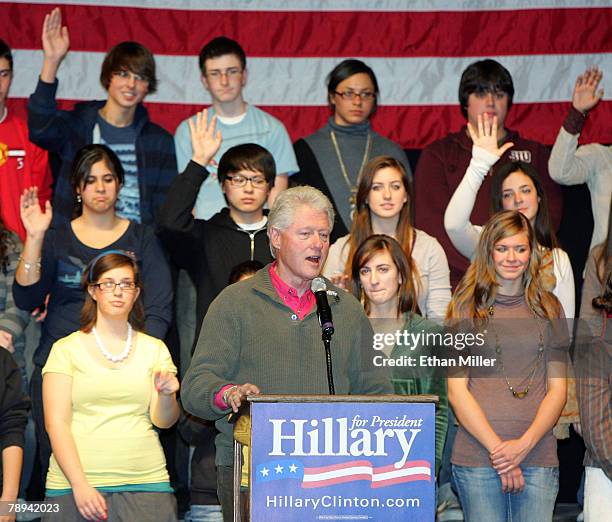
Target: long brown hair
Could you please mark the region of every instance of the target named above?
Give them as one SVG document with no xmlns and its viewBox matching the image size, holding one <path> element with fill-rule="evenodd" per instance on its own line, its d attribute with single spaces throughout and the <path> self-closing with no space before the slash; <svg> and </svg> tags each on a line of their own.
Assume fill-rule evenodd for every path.
<svg viewBox="0 0 612 522">
<path fill-rule="evenodd" d="M 417 296 L 416 287 L 411 269 L 412 264 L 399 243 L 392 237 L 381 234 L 377 234 L 369 237 L 359 246 L 353 258 L 351 270 L 352 293 L 363 302 L 366 315 L 370 314 L 370 305 L 369 300 L 361 284 L 360 275 L 360 269 L 376 254 L 380 252 L 389 252 L 402 280 L 398 288 L 397 316 L 407 312 L 420 313 L 417 302 Z"/>
<path fill-rule="evenodd" d="M 550 215 L 547 195 L 541 183 L 538 173 L 531 164 L 519 161 L 516 161 L 505 164 L 495 172 L 492 179 L 491 192 L 491 215 L 497 212 L 504 210 L 503 203 L 503 182 L 512 174 L 518 172 L 523 174 L 529 178 L 533 184 L 539 199 L 538 210 L 535 217 L 533 226 L 537 241 L 540 245 L 550 249 L 558 248 L 558 243 Z"/>
<path fill-rule="evenodd" d="M 609 215 L 607 236 L 598 255 L 595 260 L 596 263 L 597 275 L 602 286 L 602 293 L 593 299 L 592 304 L 595 308 L 602 309 L 607 313 L 612 312 L 612 201 L 610 205 Z"/>
<path fill-rule="evenodd" d="M 505 238 L 521 233 L 527 233 L 530 250 L 529 264 L 523 275 L 523 285 L 526 303 L 537 316 L 550 319 L 560 317 L 561 306 L 558 300 L 552 293 L 545 289 L 540 277 L 542 259 L 534 231 L 526 217 L 518 211 L 506 210 L 493 215 L 487 222 L 482 231 L 474 258 L 468 269 L 458 285 L 449 305 L 447 318 L 452 320 L 469 319 L 487 320 L 489 307 L 494 303 L 498 287 L 497 276 L 493 259 L 493 254 L 496 243 Z"/>
<path fill-rule="evenodd" d="M 143 295 L 142 281 L 139 267 L 134 257 L 127 252 L 113 250 L 106 253 L 102 253 L 91 261 L 84 270 L 81 280 L 81 286 L 85 293 L 85 299 L 80 316 L 81 331 L 88 333 L 95 326 L 97 318 L 97 303 L 88 292 L 88 288 L 99 281 L 100 277 L 105 273 L 113 269 L 126 266 L 131 267 L 134 277 L 136 288 L 140 289 L 140 294 L 136 300 L 128 317 L 128 321 L 136 331 L 140 331 L 144 330 L 145 317 L 142 301 Z"/>
<path fill-rule="evenodd" d="M 371 214 L 367 201 L 377 172 L 385 168 L 391 168 L 397 170 L 401 175 L 401 179 L 406 193 L 407 199 L 400 212 L 396 229 L 396 237 L 408 260 L 410 267 L 410 272 L 417 283 L 417 292 L 420 291 L 418 270 L 412 258 L 412 246 L 414 237 L 413 220 L 413 193 L 412 184 L 402 163 L 390 156 L 378 156 L 369 161 L 366 165 L 359 181 L 356 199 L 356 209 L 348 242 L 349 250 L 344 272 L 350 279 L 352 271 L 353 259 L 359 246 L 369 237 L 373 234 Z"/>
</svg>

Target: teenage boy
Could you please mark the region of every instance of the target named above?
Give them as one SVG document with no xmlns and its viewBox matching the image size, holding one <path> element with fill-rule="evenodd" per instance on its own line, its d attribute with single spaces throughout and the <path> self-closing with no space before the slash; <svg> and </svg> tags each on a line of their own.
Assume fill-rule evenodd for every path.
<svg viewBox="0 0 612 522">
<path fill-rule="evenodd" d="M 119 157 L 125 172 L 125 180 L 117 204 L 118 214 L 138 223 L 154 224 L 155 214 L 176 174 L 176 160 L 172 136 L 160 127 L 150 122 L 147 112 L 142 103 L 146 96 L 156 91 L 157 83 L 154 58 L 146 48 L 135 42 L 123 42 L 112 48 L 105 58 L 101 70 L 100 80 L 108 95 L 106 101 L 92 101 L 77 104 L 72 111 L 58 111 L 55 98 L 58 85 L 57 72 L 69 49 L 69 38 L 67 26 L 61 27 L 61 11 L 57 8 L 47 15 L 43 23 L 42 36 L 44 59 L 38 84 L 28 103 L 28 124 L 32 141 L 60 157 L 61 165 L 57 179 L 53 204 L 54 220 L 67 221 L 71 219 L 74 201 L 69 182 L 71 164 L 76 151 L 87 144 L 100 143 L 108 145 Z"/>
<path fill-rule="evenodd" d="M 248 143 L 230 148 L 220 159 L 218 169 L 218 184 L 228 204 L 208 220 L 194 218 L 192 211 L 198 192 L 208 176 L 207 167 L 222 145 L 221 132 L 215 129 L 217 122 L 216 115 L 208 122 L 208 111 L 204 110 L 188 121 L 192 145 L 192 157 L 183 173 L 176 177 L 160 210 L 160 235 L 172 257 L 179 266 L 188 270 L 196 286 L 197 292 L 196 314 L 198 331 L 210 303 L 227 285 L 232 268 L 242 262 L 253 259 L 265 264 L 272 261 L 266 229 L 267 213 L 263 208 L 275 183 L 276 171 L 274 159 L 266 149 L 256 144 Z"/>
<path fill-rule="evenodd" d="M 218 164 L 221 156 L 231 147 L 244 143 L 256 143 L 271 152 L 276 164 L 277 175 L 269 197 L 270 206 L 276 194 L 288 187 L 288 176 L 298 171 L 298 167 L 291 141 L 285 128 L 280 121 L 254 106 L 246 103 L 243 97 L 243 89 L 247 82 L 248 75 L 245 52 L 237 42 L 226 37 L 222 36 L 213 39 L 202 48 L 199 55 L 199 63 L 202 83 L 211 96 L 212 104 L 208 112 L 210 119 L 215 114 L 218 119 L 217 124 L 223 136 L 223 144 L 213 159 Z M 208 219 L 226 205 L 217 178 L 218 174 L 215 166 L 211 165 L 206 167 L 210 172 L 201 187 L 194 209 L 195 218 Z M 192 156 L 192 151 L 187 118 L 176 129 L 175 140 L 179 173 L 183 171 Z"/>
<path fill-rule="evenodd" d="M 227 286 L 233 267 L 245 261 L 256 260 L 264 265 L 272 261 L 267 232 L 267 212 L 263 209 L 275 181 L 276 171 L 274 159 L 267 149 L 252 143 L 237 145 L 227 150 L 220 159 L 218 167 L 218 183 L 228 205 L 207 220 L 194 218 L 192 211 L 199 191 L 206 179 L 210 179 L 207 169 L 222 143 L 220 131 L 215 131 L 218 116 L 213 116 L 208 124 L 208 111 L 205 110 L 186 122 L 190 133 L 192 156 L 183 173 L 175 179 L 161 208 L 159 234 L 172 258 L 182 268 L 187 270 L 196 287 L 196 341 L 204 317 L 212 301 Z M 187 422 L 188 429 L 198 434 L 192 440 L 196 447 L 191 466 L 191 516 L 208 516 L 207 520 L 220 520 L 220 509 L 216 494 L 216 472 L 214 462 L 214 447 L 215 429 L 211 424 L 198 426 L 198 422 Z"/>
<path fill-rule="evenodd" d="M 500 145 L 506 142 L 513 142 L 514 146 L 507 151 L 493 167 L 493 172 L 509 161 L 521 161 L 532 164 L 538 173 L 547 196 L 553 225 L 556 231 L 560 223 L 562 207 L 561 188 L 553 182 L 548 173 L 549 149 L 542 144 L 521 138 L 518 133 L 505 127 L 506 116 L 512 105 L 514 92 L 513 80 L 508 70 L 496 61 L 488 59 L 473 63 L 466 68 L 462 75 L 459 88 L 459 101 L 463 116 L 476 128 L 479 115 L 488 114 L 491 119 L 496 115 L 498 122 L 498 141 Z M 466 124 L 459 132 L 451 133 L 426 147 L 420 156 L 415 175 L 415 194 L 416 226 L 437 238 L 445 250 L 450 268 L 451 285 L 455 287 L 470 263 L 454 248 L 444 228 L 444 214 L 449 201 L 464 175 L 472 156 L 472 143 Z M 489 218 L 491 174 L 486 177 L 477 197 L 471 217 L 471 223 L 483 225 Z"/>
<path fill-rule="evenodd" d="M 48 163 L 48 153 L 29 141 L 27 125 L 24 119 L 16 116 L 10 112 L 6 104 L 13 77 L 13 59 L 11 49 L 4 41 L 0 39 L 0 217 L 6 228 L 17 234 L 21 240 L 25 241 L 25 232 L 20 215 L 20 197 L 25 189 L 34 186 L 38 187 L 39 200 L 43 203 L 51 199 L 52 176 Z"/>
</svg>

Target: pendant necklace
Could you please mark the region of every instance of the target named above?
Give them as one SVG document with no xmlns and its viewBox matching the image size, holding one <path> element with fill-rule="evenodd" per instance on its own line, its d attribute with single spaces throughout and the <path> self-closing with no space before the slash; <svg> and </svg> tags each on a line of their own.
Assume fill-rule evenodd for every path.
<svg viewBox="0 0 612 522">
<path fill-rule="evenodd" d="M 117 355 L 112 354 L 104 345 L 94 326 L 92 330 L 96 343 L 103 356 L 110 361 L 114 363 L 122 362 L 128 357 L 131 350 L 132 340 L 132 327 L 128 322 L 128 327 L 127 338 L 124 350 Z"/>
<path fill-rule="evenodd" d="M 368 130 L 367 138 L 362 161 L 356 180 L 355 184 L 352 183 L 349 177 L 334 131 L 330 131 L 330 135 L 335 151 L 339 163 L 340 169 L 348 188 L 350 192 L 349 202 L 351 210 L 351 219 L 356 207 L 357 185 L 359 182 L 363 170 L 371 152 L 372 144 L 372 135 Z"/>
<path fill-rule="evenodd" d="M 497 332 L 494 328 L 493 329 L 495 336 L 495 350 L 500 362 L 500 370 L 505 380 L 509 390 L 515 399 L 524 399 L 527 395 L 533 382 L 536 372 L 544 353 L 544 346 L 543 335 L 538 317 L 534 314 L 539 334 L 538 351 L 534 365 L 529 375 L 523 382 L 527 379 L 527 386 L 522 390 L 517 390 L 510 383 L 505 371 L 503 361 L 501 344 Z M 491 319 L 490 324 L 493 327 L 494 307 L 492 304 L 488 309 L 488 313 Z"/>
</svg>

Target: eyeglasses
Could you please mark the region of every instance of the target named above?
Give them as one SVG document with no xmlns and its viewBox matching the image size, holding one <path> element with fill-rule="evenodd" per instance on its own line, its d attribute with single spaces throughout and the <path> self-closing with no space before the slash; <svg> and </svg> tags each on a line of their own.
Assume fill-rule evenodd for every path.
<svg viewBox="0 0 612 522">
<path fill-rule="evenodd" d="M 356 92 L 354 91 L 348 90 L 342 92 L 334 91 L 335 94 L 343 98 L 344 100 L 351 101 L 356 97 L 360 98 L 363 101 L 371 101 L 376 97 L 376 93 L 369 91 Z"/>
<path fill-rule="evenodd" d="M 229 78 L 233 78 L 239 76 L 243 72 L 241 68 L 235 67 L 224 69 L 215 69 L 210 71 L 205 74 L 209 79 L 218 80 L 223 76 L 227 76 Z"/>
<path fill-rule="evenodd" d="M 241 175 L 234 175 L 232 176 L 226 176 L 226 178 L 230 183 L 234 187 L 239 188 L 245 186 L 247 182 L 251 182 L 252 187 L 258 189 L 263 189 L 267 184 L 267 180 L 263 176 L 248 177 Z"/>
<path fill-rule="evenodd" d="M 149 80 L 143 76 L 124 69 L 122 69 L 112 73 L 112 75 L 122 80 L 132 79 L 136 82 L 141 83 L 149 83 Z"/>
<path fill-rule="evenodd" d="M 136 287 L 136 283 L 133 281 L 123 281 L 117 282 L 109 280 L 99 282 L 95 283 L 92 283 L 91 286 L 96 286 L 103 292 L 108 293 L 115 292 L 117 286 L 123 291 L 133 291 Z"/>
</svg>

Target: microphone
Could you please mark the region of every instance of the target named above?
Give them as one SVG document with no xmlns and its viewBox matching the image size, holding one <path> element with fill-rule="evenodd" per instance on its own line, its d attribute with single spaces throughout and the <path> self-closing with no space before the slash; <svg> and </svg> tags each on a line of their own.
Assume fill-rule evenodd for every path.
<svg viewBox="0 0 612 522">
<path fill-rule="evenodd" d="M 330 340 L 332 335 L 334 332 L 331 309 L 330 309 L 327 297 L 327 289 L 325 280 L 321 277 L 315 277 L 311 283 L 311 290 L 315 296 L 317 307 L 317 313 L 320 325 L 322 329 L 322 338 L 325 340 Z"/>
</svg>

